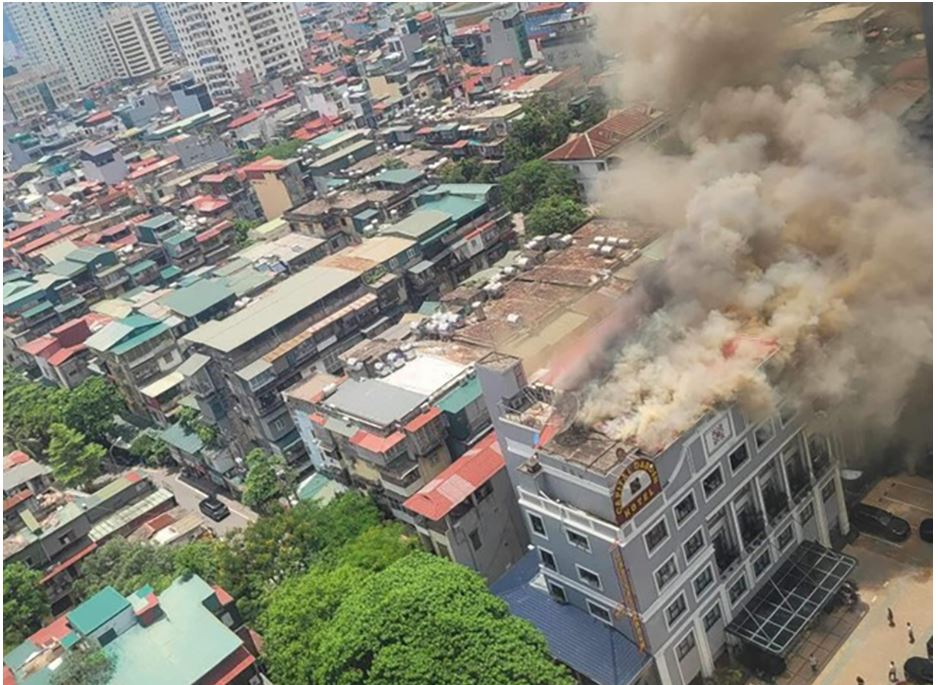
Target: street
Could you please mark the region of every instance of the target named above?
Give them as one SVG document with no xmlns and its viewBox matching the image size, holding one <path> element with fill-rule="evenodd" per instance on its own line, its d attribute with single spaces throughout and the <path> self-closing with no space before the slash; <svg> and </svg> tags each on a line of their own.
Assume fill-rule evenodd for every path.
<svg viewBox="0 0 938 685">
<path fill-rule="evenodd" d="M 207 527 L 211 529 L 216 535 L 221 536 L 228 532 L 242 529 L 250 522 L 257 520 L 258 515 L 254 512 L 240 503 L 220 494 L 217 498 L 229 507 L 231 514 L 226 518 L 218 523 L 203 515 L 197 504 L 209 494 L 179 479 L 179 475 L 163 469 L 141 467 L 139 470 L 145 473 L 157 484 L 169 490 L 174 493 L 178 505 L 200 516 Z"/>
</svg>

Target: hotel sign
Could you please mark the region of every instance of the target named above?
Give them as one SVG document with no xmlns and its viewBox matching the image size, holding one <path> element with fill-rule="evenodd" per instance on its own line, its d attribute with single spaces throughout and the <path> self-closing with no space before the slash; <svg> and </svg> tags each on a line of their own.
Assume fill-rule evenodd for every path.
<svg viewBox="0 0 938 685">
<path fill-rule="evenodd" d="M 660 479 L 654 464 L 651 460 L 642 458 L 635 460 L 628 464 L 618 478 L 613 491 L 613 505 L 617 523 L 621 525 L 631 519 L 653 499 L 662 489 Z"/>
</svg>

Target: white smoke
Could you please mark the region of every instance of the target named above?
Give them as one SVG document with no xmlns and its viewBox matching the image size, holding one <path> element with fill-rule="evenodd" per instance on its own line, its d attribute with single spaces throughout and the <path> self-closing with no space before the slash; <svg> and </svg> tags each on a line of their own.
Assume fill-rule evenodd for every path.
<svg viewBox="0 0 938 685">
<path fill-rule="evenodd" d="M 870 83 L 837 62 L 812 72 L 800 67 L 777 73 L 783 32 L 777 9 L 716 5 L 626 6 L 599 10 L 614 13 L 599 25 L 627 27 L 623 34 L 605 37 L 622 51 L 622 95 L 653 99 L 659 107 L 676 106 L 675 126 L 689 154 L 670 157 L 647 146 L 626 151 L 619 169 L 605 176 L 600 195 L 605 215 L 656 224 L 673 235 L 659 276 L 668 296 L 651 316 L 627 301 L 618 334 L 602 341 L 561 384 L 585 390 L 580 421 L 602 425 L 608 434 L 654 452 L 692 425 L 707 407 L 740 400 L 753 412 L 769 411 L 782 391 L 802 403 L 837 414 L 842 424 L 890 429 L 917 373 L 932 360 L 932 224 L 931 171 L 897 122 L 869 108 Z M 770 376 L 751 354 L 727 354 L 727 342 L 742 337 L 774 342 L 784 374 Z M 657 32 L 654 51 L 647 38 Z"/>
</svg>

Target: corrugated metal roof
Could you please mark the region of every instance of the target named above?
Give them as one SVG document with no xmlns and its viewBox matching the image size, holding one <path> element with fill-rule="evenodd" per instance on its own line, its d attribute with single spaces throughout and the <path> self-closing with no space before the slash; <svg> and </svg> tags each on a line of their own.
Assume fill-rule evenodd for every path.
<svg viewBox="0 0 938 685">
<path fill-rule="evenodd" d="M 620 632 L 594 618 L 584 611 L 569 604 L 560 604 L 549 597 L 543 583 L 536 550 L 531 550 L 489 589 L 506 602 L 512 614 L 530 622 L 545 635 L 552 656 L 600 685 L 626 685 L 634 680 L 652 657 L 647 654 L 643 654 L 634 643 Z"/>
<path fill-rule="evenodd" d="M 95 524 L 89 532 L 89 538 L 95 542 L 105 539 L 136 519 L 146 514 L 155 508 L 174 498 L 173 493 L 163 488 L 159 488 L 142 499 L 131 505 L 123 508 Z"/>
<path fill-rule="evenodd" d="M 426 396 L 374 379 L 369 378 L 361 381 L 349 381 L 341 385 L 332 396 L 327 399 L 326 405 L 331 409 L 379 426 L 385 426 L 411 413 L 426 400 Z"/>
</svg>

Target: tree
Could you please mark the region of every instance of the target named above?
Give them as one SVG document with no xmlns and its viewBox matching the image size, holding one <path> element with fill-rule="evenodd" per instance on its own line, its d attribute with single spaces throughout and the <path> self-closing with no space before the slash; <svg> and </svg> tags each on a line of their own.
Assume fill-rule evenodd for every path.
<svg viewBox="0 0 938 685">
<path fill-rule="evenodd" d="M 485 163 L 478 157 L 468 157 L 456 162 L 449 162 L 440 169 L 440 179 L 447 183 L 468 183 L 472 182 L 489 183 L 496 181 L 496 169 L 495 165 Z"/>
<path fill-rule="evenodd" d="M 294 157 L 300 148 L 305 144 L 304 141 L 292 139 L 278 142 L 264 147 L 253 153 L 253 159 L 258 160 L 268 156 L 283 160 Z"/>
<path fill-rule="evenodd" d="M 85 487 L 101 473 L 101 465 L 106 455 L 106 449 L 97 443 L 87 442 L 85 436 L 76 430 L 60 423 L 55 423 L 50 426 L 50 439 L 48 449 L 48 455 L 55 479 L 64 487 Z"/>
<path fill-rule="evenodd" d="M 276 507 L 280 498 L 290 494 L 289 482 L 291 481 L 286 464 L 282 457 L 265 452 L 259 449 L 254 449 L 245 456 L 248 469 L 244 484 L 243 500 L 246 505 L 264 513 L 268 513 Z"/>
<path fill-rule="evenodd" d="M 537 201 L 556 196 L 579 200 L 580 190 L 574 174 L 570 169 L 539 159 L 535 159 L 522 164 L 500 179 L 503 200 L 512 212 L 529 212 Z"/>
<path fill-rule="evenodd" d="M 250 235 L 250 231 L 264 223 L 260 220 L 256 220 L 240 218 L 233 220 L 233 229 L 236 235 L 235 244 L 238 249 L 245 247 L 251 243 Z"/>
<path fill-rule="evenodd" d="M 30 569 L 21 562 L 6 563 L 3 572 L 3 640 L 7 649 L 17 646 L 31 634 L 42 627 L 42 621 L 50 612 L 48 597 L 41 583 L 42 573 Z"/>
<path fill-rule="evenodd" d="M 62 419 L 63 423 L 86 436 L 87 440 L 104 444 L 108 439 L 109 433 L 114 423 L 114 416 L 124 411 L 124 405 L 115 387 L 107 381 L 98 377 L 91 377 L 67 393 Z"/>
<path fill-rule="evenodd" d="M 170 463 L 172 460 L 168 447 L 161 439 L 147 430 L 139 433 L 130 444 L 129 451 L 130 455 L 149 466 L 161 466 Z"/>
<path fill-rule="evenodd" d="M 468 569 L 425 552 L 414 552 L 370 577 L 344 596 L 334 615 L 318 632 L 314 661 L 315 682 L 358 683 L 365 685 L 413 685 L 442 682 L 454 685 L 467 685 L 482 682 L 492 685 L 572 685 L 574 681 L 565 667 L 553 663 L 544 638 L 531 624 L 510 615 L 506 604 L 489 592 L 482 577 Z"/>
<path fill-rule="evenodd" d="M 198 436 L 205 446 L 211 448 L 219 446 L 218 432 L 216 428 L 205 423 L 201 420 L 201 416 L 199 412 L 191 407 L 182 407 L 177 413 L 177 421 L 182 425 L 185 430 Z"/>
<path fill-rule="evenodd" d="M 267 606 L 257 621 L 265 640 L 264 658 L 274 682 L 293 683 L 312 683 L 316 663 L 314 657 L 320 629 L 331 619 L 344 597 L 361 584 L 370 576 L 413 551 L 417 543 L 415 539 L 404 535 L 404 528 L 399 524 L 387 524 L 368 529 L 356 538 L 340 548 L 331 559 L 318 563 L 304 575 L 286 581 L 271 592 Z"/>
<path fill-rule="evenodd" d="M 524 103 L 522 111 L 523 115 L 514 121 L 506 143 L 506 159 L 513 164 L 519 164 L 542 156 L 565 142 L 570 132 L 571 116 L 568 109 L 548 96 L 539 96 Z"/>
<path fill-rule="evenodd" d="M 588 215 L 582 206 L 574 200 L 559 196 L 553 196 L 538 201 L 524 219 L 526 233 L 530 235 L 549 235 L 556 232 L 568 234 L 587 221 Z"/>
<path fill-rule="evenodd" d="M 35 458 L 42 458 L 48 446 L 50 424 L 62 422 L 66 397 L 66 391 L 30 381 L 20 374 L 9 370 L 4 370 L 4 383 L 3 402 L 4 440 L 14 447 L 30 454 Z"/>
<path fill-rule="evenodd" d="M 75 581 L 74 586 L 79 596 L 86 599 L 107 586 L 112 586 L 124 596 L 149 583 L 158 593 L 169 586 L 174 578 L 178 575 L 174 557 L 175 552 L 174 548 L 153 545 L 130 541 L 118 536 L 110 540 L 83 561 L 81 577 Z"/>
<path fill-rule="evenodd" d="M 114 664 L 110 657 L 100 648 L 90 649 L 72 648 L 66 654 L 58 668 L 54 671 L 50 680 L 50 685 L 109 685 L 114 669 Z"/>
<path fill-rule="evenodd" d="M 384 158 L 382 162 L 384 168 L 390 170 L 397 169 L 401 169 L 408 168 L 408 165 L 402 160 L 396 157 L 389 157 Z"/>
</svg>

